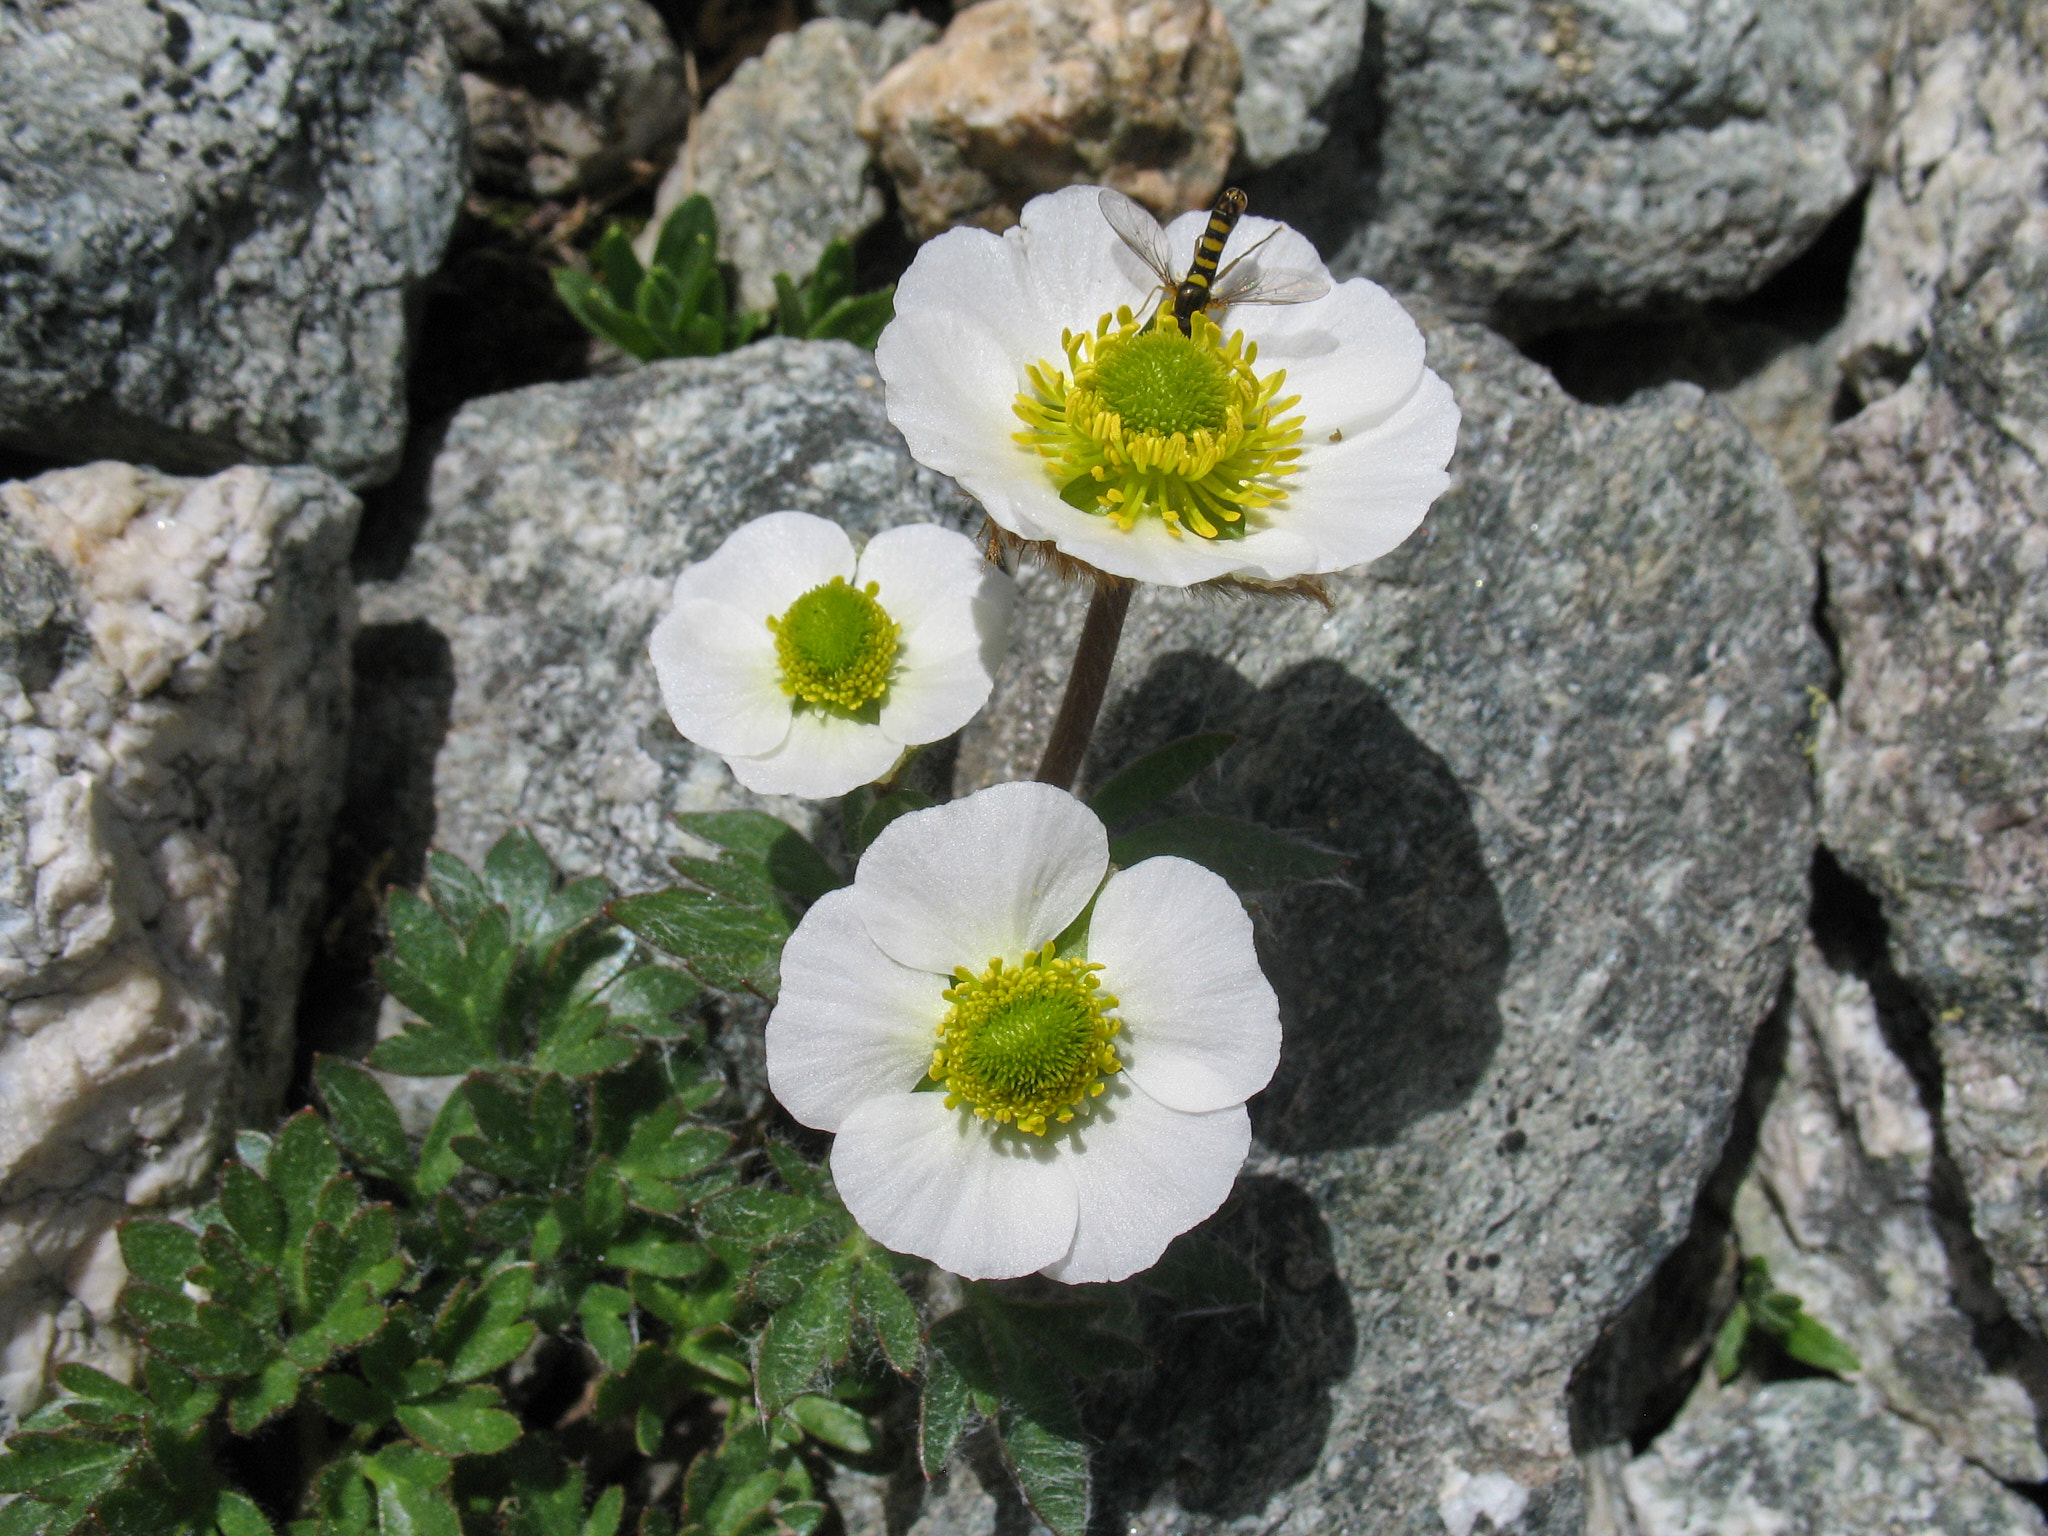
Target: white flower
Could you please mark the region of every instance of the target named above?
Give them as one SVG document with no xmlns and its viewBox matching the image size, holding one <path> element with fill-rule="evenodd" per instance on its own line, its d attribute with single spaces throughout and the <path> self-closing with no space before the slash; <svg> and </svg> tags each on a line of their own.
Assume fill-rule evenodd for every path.
<svg viewBox="0 0 2048 1536">
<path fill-rule="evenodd" d="M 940 740 L 965 724 L 986 701 L 1007 632 L 1014 585 L 1000 570 L 988 568 L 971 539 L 932 524 L 901 526 L 876 535 L 859 554 L 836 522 L 789 510 L 762 516 L 738 528 L 712 556 L 684 569 L 648 647 L 665 703 L 681 735 L 723 757 L 740 783 L 754 792 L 820 798 L 838 795 L 886 775 L 908 747 Z"/>
<path fill-rule="evenodd" d="M 1279 1058 L 1280 1030 L 1275 996 L 1258 967 L 1249 919 L 1227 884 L 1181 858 L 1157 857 L 1110 875 L 1104 825 L 1072 795 L 1040 783 L 1007 783 L 891 823 L 866 852 L 852 885 L 825 896 L 805 916 L 782 953 L 780 998 L 766 1029 L 771 1090 L 799 1122 L 837 1134 L 830 1165 L 847 1208 L 874 1239 L 972 1279 L 1040 1273 L 1072 1283 L 1121 1279 L 1155 1262 L 1171 1239 L 1211 1214 L 1228 1195 L 1250 1143 L 1245 1100 L 1267 1083 Z M 1083 943 L 1055 955 L 1051 945 L 1094 901 Z"/>
<path fill-rule="evenodd" d="M 955 478 L 1002 528 L 1114 575 L 1178 586 L 1237 575 L 1270 582 L 1330 572 L 1375 559 L 1404 541 L 1445 486 L 1460 414 L 1446 384 L 1424 366 L 1424 338 L 1397 302 L 1376 284 L 1355 277 L 1306 302 L 1231 306 L 1195 316 L 1188 338 L 1169 322 L 1144 333 L 1151 356 L 1139 361 L 1131 343 L 1160 283 L 1107 222 L 1098 188 L 1076 186 L 1033 199 L 1005 235 L 955 228 L 924 244 L 896 290 L 895 317 L 876 350 L 890 416 L 919 460 Z M 1328 273 L 1305 237 L 1269 219 L 1243 217 L 1223 254 L 1225 263 L 1265 239 L 1242 273 L 1295 271 L 1303 291 L 1322 291 Z M 1208 215 L 1190 212 L 1164 232 L 1178 271 L 1189 262 Z"/>
</svg>

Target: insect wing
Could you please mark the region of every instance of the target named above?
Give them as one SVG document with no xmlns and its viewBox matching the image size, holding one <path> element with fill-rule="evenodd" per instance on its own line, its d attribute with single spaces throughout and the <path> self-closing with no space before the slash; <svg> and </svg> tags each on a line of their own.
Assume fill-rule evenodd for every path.
<svg viewBox="0 0 2048 1536">
<path fill-rule="evenodd" d="M 1176 286 L 1178 279 L 1172 273 L 1164 230 L 1149 212 L 1129 197 L 1112 189 L 1104 188 L 1099 191 L 1098 202 L 1104 217 L 1122 241 L 1152 272 L 1159 281 L 1168 288 Z"/>
<path fill-rule="evenodd" d="M 1241 304 L 1290 304 L 1310 301 L 1326 295 L 1333 287 L 1327 274 L 1300 269 L 1278 268 L 1268 270 L 1241 268 L 1227 281 L 1218 285 L 1210 305 L 1217 308 Z"/>
</svg>

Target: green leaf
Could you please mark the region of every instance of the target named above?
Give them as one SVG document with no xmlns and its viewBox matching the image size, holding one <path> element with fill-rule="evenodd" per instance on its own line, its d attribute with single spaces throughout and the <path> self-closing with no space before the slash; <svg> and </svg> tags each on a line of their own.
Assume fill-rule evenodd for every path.
<svg viewBox="0 0 2048 1536">
<path fill-rule="evenodd" d="M 1019 1411 L 1005 1416 L 1001 1431 L 1003 1448 L 1021 1490 L 1037 1515 L 1056 1536 L 1085 1536 L 1090 1502 L 1090 1484 L 1087 1452 L 1077 1430 L 1066 1424 L 1051 1424 Z"/>
<path fill-rule="evenodd" d="M 1215 815 L 1190 815 L 1153 822 L 1123 834 L 1111 841 L 1111 859 L 1124 868 L 1158 855 L 1186 858 L 1220 875 L 1239 891 L 1261 890 L 1292 881 L 1325 878 L 1341 867 L 1343 858 L 1254 823 Z"/>
<path fill-rule="evenodd" d="M 201 1242 L 199 1234 L 187 1228 L 165 1220 L 141 1219 L 124 1221 L 118 1227 L 118 1243 L 128 1271 L 135 1279 L 174 1292 L 182 1285 L 187 1274 L 201 1262 Z"/>
<path fill-rule="evenodd" d="M 398 1405 L 394 1415 L 402 1428 L 428 1448 L 451 1456 L 495 1453 L 511 1446 L 521 1435 L 518 1419 L 498 1406 L 502 1400 L 496 1388 L 476 1385 L 453 1388 L 420 1402 Z"/>
<path fill-rule="evenodd" d="M 334 1138 L 366 1168 L 403 1183 L 411 1172 L 412 1160 L 399 1114 L 383 1088 L 367 1070 L 344 1058 L 324 1054 L 315 1057 L 314 1080 L 328 1111 Z"/>
<path fill-rule="evenodd" d="M 690 1010 L 702 988 L 686 973 L 666 966 L 642 965 L 622 973 L 599 994 L 599 999 L 608 1011 L 614 1024 L 658 1040 L 694 1037 L 702 1028 Z"/>
<path fill-rule="evenodd" d="M 253 1255 L 265 1262 L 276 1262 L 283 1253 L 286 1225 L 283 1207 L 268 1181 L 242 1162 L 231 1161 L 222 1166 L 220 1204 L 224 1219 Z"/>
<path fill-rule="evenodd" d="M 788 1416 L 808 1433 L 824 1443 L 854 1454 L 865 1454 L 874 1447 L 866 1418 L 853 1408 L 828 1397 L 812 1394 L 797 1397 L 784 1409 Z"/>
<path fill-rule="evenodd" d="M 139 1454 L 139 1445 L 80 1438 L 68 1433 L 38 1433 L 19 1433 L 7 1440 L 7 1453 L 0 1457 L 0 1494 L 31 1494 L 39 1500 L 59 1500 L 96 1493 L 121 1473 Z"/>
<path fill-rule="evenodd" d="M 1801 1316 L 1801 1303 L 1795 1295 L 1780 1291 L 1770 1291 L 1761 1297 L 1750 1299 L 1750 1309 L 1754 1324 L 1766 1332 L 1783 1339 Z"/>
<path fill-rule="evenodd" d="M 927 1480 L 935 1478 L 943 1471 L 957 1442 L 979 1416 L 969 1381 L 945 1348 L 933 1349 L 926 1364 L 926 1377 L 920 1399 L 919 1448 L 920 1464 Z M 971 1327 L 971 1321 L 961 1316 L 961 1323 Z"/>
<path fill-rule="evenodd" d="M 1713 1365 L 1718 1380 L 1725 1384 L 1739 1372 L 1751 1322 L 1748 1306 L 1744 1301 L 1738 1300 L 1717 1334 L 1713 1349 Z"/>
<path fill-rule="evenodd" d="M 856 1279 L 856 1303 L 873 1328 L 889 1364 L 906 1377 L 915 1373 L 919 1362 L 921 1329 L 917 1312 L 885 1261 L 870 1256 L 862 1261 Z"/>
<path fill-rule="evenodd" d="M 715 208 L 704 194 L 693 194 L 680 202 L 665 219 L 658 237 L 653 257 L 655 264 L 679 270 L 684 266 L 700 243 L 715 254 L 718 238 L 718 229 Z"/>
<path fill-rule="evenodd" d="M 556 293 L 570 313 L 589 330 L 642 361 L 649 361 L 662 355 L 662 345 L 631 312 L 629 307 L 621 307 L 589 274 L 561 267 L 551 274 Z"/>
<path fill-rule="evenodd" d="M 777 272 L 773 280 L 776 292 L 775 318 L 778 329 L 784 336 L 801 338 L 807 336 L 810 324 L 810 315 L 804 299 L 797 286 L 786 273 Z"/>
<path fill-rule="evenodd" d="M 760 1244 L 801 1231 L 816 1221 L 819 1213 L 811 1203 L 793 1195 L 750 1185 L 722 1195 L 705 1206 L 698 1219 L 705 1234 Z"/>
<path fill-rule="evenodd" d="M 455 1139 L 477 1135 L 479 1127 L 467 1097 L 465 1084 L 457 1087 L 444 1102 L 420 1150 L 413 1181 L 414 1192 L 423 1198 L 439 1194 L 466 1166 L 452 1145 Z"/>
<path fill-rule="evenodd" d="M 385 909 L 393 947 L 378 963 L 378 975 L 392 995 L 423 1022 L 379 1043 L 369 1061 L 380 1069 L 414 1075 L 442 1075 L 495 1064 L 503 1058 L 504 1001 L 518 952 L 512 941 L 509 915 L 499 907 L 485 908 L 459 936 L 434 907 L 403 890 L 392 890 Z"/>
<path fill-rule="evenodd" d="M 809 1387 L 823 1368 L 843 1362 L 851 1347 L 853 1261 L 843 1258 L 822 1267 L 798 1300 L 774 1313 L 762 1335 L 756 1365 L 756 1393 L 763 1412 L 772 1415 Z"/>
<path fill-rule="evenodd" d="M 780 1487 L 781 1474 L 774 1470 L 767 1470 L 728 1485 L 712 1500 L 704 1515 L 704 1523 L 711 1536 L 732 1536 L 751 1519 L 769 1507 Z"/>
<path fill-rule="evenodd" d="M 455 1507 L 446 1486 L 452 1466 L 443 1458 L 408 1444 L 389 1445 L 359 1463 L 375 1489 L 378 1524 L 383 1536 L 462 1536 Z"/>
<path fill-rule="evenodd" d="M 615 1286 L 598 1284 L 586 1287 L 578 1303 L 577 1313 L 584 1337 L 607 1367 L 613 1370 L 624 1370 L 635 1352 L 635 1343 L 625 1319 L 634 1306 L 630 1294 Z"/>
<path fill-rule="evenodd" d="M 290 1408 L 297 1400 L 303 1377 L 301 1369 L 289 1359 L 273 1358 L 266 1362 L 258 1374 L 230 1395 L 230 1423 L 236 1434 L 250 1435 L 265 1422 Z"/>
<path fill-rule="evenodd" d="M 285 1207 L 287 1227 L 286 1256 L 317 1218 L 316 1207 L 322 1191 L 341 1170 L 341 1159 L 320 1117 L 311 1110 L 303 1110 L 288 1119 L 279 1132 L 270 1157 L 268 1180 Z"/>
<path fill-rule="evenodd" d="M 217 1497 L 212 1521 L 222 1536 L 274 1536 L 273 1527 L 258 1505 L 245 1494 L 235 1489 L 221 1489 Z"/>
<path fill-rule="evenodd" d="M 1114 827 L 1147 810 L 1186 785 L 1218 759 L 1237 739 L 1234 733 L 1216 732 L 1184 736 L 1144 755 L 1117 772 L 1088 798 L 1087 804 L 1106 825 Z"/>
<path fill-rule="evenodd" d="M 813 1501 L 780 1504 L 777 1511 L 778 1523 L 797 1536 L 812 1536 L 824 1520 L 829 1511 L 825 1504 Z"/>
<path fill-rule="evenodd" d="M 533 1293 L 535 1271 L 532 1265 L 520 1264 L 501 1269 L 474 1292 L 452 1295 L 436 1322 L 431 1348 L 446 1363 L 450 1380 L 459 1383 L 482 1378 L 521 1355 L 536 1334 L 535 1325 L 524 1317 Z"/>
<path fill-rule="evenodd" d="M 237 1132 L 235 1138 L 236 1156 L 253 1171 L 262 1176 L 267 1176 L 267 1165 L 273 1139 L 267 1134 L 246 1129 Z"/>
<path fill-rule="evenodd" d="M 765 997 L 772 996 L 782 943 L 790 930 L 788 919 L 693 890 L 678 888 L 615 900 L 607 910 L 612 919 L 655 947 L 678 958 L 705 985 L 724 991 L 753 991 Z"/>
<path fill-rule="evenodd" d="M 816 340 L 843 340 L 870 351 L 874 350 L 883 331 L 894 318 L 894 286 L 865 295 L 841 300 L 810 326 L 809 337 Z"/>
<path fill-rule="evenodd" d="M 630 1239 L 613 1243 L 605 1250 L 604 1261 L 627 1271 L 663 1278 L 685 1279 L 701 1273 L 713 1261 L 709 1251 L 699 1244 L 666 1237 L 650 1232 L 645 1232 Z"/>
<path fill-rule="evenodd" d="M 605 1489 L 596 1502 L 587 1518 L 581 1525 L 580 1536 L 615 1536 L 621 1521 L 624 1505 L 624 1490 L 621 1485 L 613 1484 Z"/>
<path fill-rule="evenodd" d="M 1135 1278 L 1138 1284 L 1172 1300 L 1187 1311 L 1216 1312 L 1259 1306 L 1263 1299 L 1263 1288 L 1257 1275 L 1231 1250 L 1208 1236 L 1190 1232 L 1175 1240 L 1153 1267 Z"/>
<path fill-rule="evenodd" d="M 95 1368 L 80 1363 L 69 1363 L 58 1367 L 55 1377 L 63 1390 L 81 1399 L 103 1405 L 122 1414 L 149 1416 L 155 1407 L 148 1397 Z"/>
<path fill-rule="evenodd" d="M 524 828 L 516 828 L 502 836 L 486 855 L 482 871 L 483 884 L 494 901 L 508 909 L 514 941 L 521 944 L 534 945 L 542 927 L 546 910 L 560 875 L 538 840 Z"/>
<path fill-rule="evenodd" d="M 1795 1359 L 1817 1369 L 1844 1376 L 1861 1370 L 1860 1360 L 1846 1344 L 1811 1315 L 1801 1312 L 1783 1339 L 1785 1350 Z"/>
<path fill-rule="evenodd" d="M 606 296 L 621 310 L 631 309 L 634 295 L 645 272 L 629 237 L 621 227 L 615 224 L 607 229 L 593 248 L 593 263 L 601 276 Z"/>
</svg>

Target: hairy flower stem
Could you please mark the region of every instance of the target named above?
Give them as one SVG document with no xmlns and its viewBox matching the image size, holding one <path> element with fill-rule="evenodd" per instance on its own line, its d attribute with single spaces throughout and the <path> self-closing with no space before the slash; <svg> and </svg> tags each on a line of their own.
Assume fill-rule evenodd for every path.
<svg viewBox="0 0 2048 1536">
<path fill-rule="evenodd" d="M 1094 593 L 1077 647 L 1061 706 L 1035 777 L 1039 781 L 1070 791 L 1090 740 L 1105 695 L 1109 676 L 1134 588 L 1131 581 L 1098 573 Z"/>
</svg>

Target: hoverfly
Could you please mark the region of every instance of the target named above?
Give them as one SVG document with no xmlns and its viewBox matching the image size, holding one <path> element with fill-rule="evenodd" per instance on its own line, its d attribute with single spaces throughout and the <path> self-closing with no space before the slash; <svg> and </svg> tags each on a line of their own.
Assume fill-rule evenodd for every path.
<svg viewBox="0 0 2048 1536">
<path fill-rule="evenodd" d="M 1184 279 L 1173 275 L 1164 231 L 1150 213 L 1124 194 L 1105 188 L 1098 193 L 1102 214 L 1122 241 L 1160 281 L 1162 301 L 1170 300 L 1175 321 L 1184 335 L 1190 333 L 1193 314 L 1240 304 L 1284 304 L 1304 302 L 1323 296 L 1332 287 L 1326 275 L 1301 269 L 1280 268 L 1265 270 L 1244 264 L 1278 232 L 1278 226 L 1218 271 L 1218 264 L 1230 236 L 1249 203 L 1245 192 L 1228 187 L 1217 197 Z"/>
</svg>

